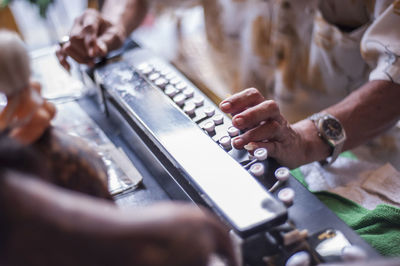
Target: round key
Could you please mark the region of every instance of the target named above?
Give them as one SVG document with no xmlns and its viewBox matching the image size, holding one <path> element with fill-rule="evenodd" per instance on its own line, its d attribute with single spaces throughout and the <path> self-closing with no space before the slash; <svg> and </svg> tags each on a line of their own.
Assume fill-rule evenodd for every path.
<svg viewBox="0 0 400 266">
<path fill-rule="evenodd" d="M 130 71 L 123 70 L 118 73 L 120 77 L 122 82 L 126 82 L 130 81 L 133 77 L 133 72 L 129 70 Z"/>
<path fill-rule="evenodd" d="M 281 167 L 277 169 L 276 170 L 274 174 L 276 178 L 280 181 L 287 181 L 289 179 L 290 173 L 289 169 L 286 167 Z"/>
<path fill-rule="evenodd" d="M 365 251 L 361 248 L 357 246 L 353 245 L 351 245 L 343 248 L 341 254 L 342 252 L 341 256 L 343 260 L 348 262 L 353 261 L 358 261 L 367 259 L 367 255 Z"/>
<path fill-rule="evenodd" d="M 186 87 L 186 83 L 184 82 L 179 82 L 175 87 L 180 91 L 184 90 Z"/>
<path fill-rule="evenodd" d="M 165 74 L 165 78 L 168 80 L 171 80 L 175 78 L 176 78 L 175 73 L 174 75 L 171 71 L 171 73 L 168 73 L 166 76 Z"/>
<path fill-rule="evenodd" d="M 155 80 L 155 82 L 154 82 L 156 86 L 163 88 L 167 84 L 167 80 L 163 78 L 157 78 L 159 79 Z"/>
<path fill-rule="evenodd" d="M 203 126 L 204 129 L 209 133 L 213 132 L 215 129 L 215 125 L 213 121 L 207 121 Z"/>
<path fill-rule="evenodd" d="M 285 265 L 288 266 L 307 266 L 311 265 L 311 259 L 309 253 L 305 251 L 299 251 L 291 256 L 287 261 Z"/>
<path fill-rule="evenodd" d="M 228 136 L 224 136 L 220 138 L 219 141 L 219 142 L 223 148 L 228 149 L 230 149 L 232 147 L 231 144 L 231 138 Z"/>
<path fill-rule="evenodd" d="M 177 77 L 176 77 L 172 79 L 171 78 L 170 82 L 172 85 L 176 85 L 181 82 L 181 79 Z"/>
<path fill-rule="evenodd" d="M 189 98 L 193 97 L 194 93 L 194 89 L 192 88 L 186 88 L 183 92 L 184 95 L 188 98 Z"/>
<path fill-rule="evenodd" d="M 153 68 L 149 66 L 149 67 L 146 68 L 141 71 L 142 74 L 147 75 L 148 75 L 153 72 Z"/>
<path fill-rule="evenodd" d="M 232 137 L 238 136 L 240 132 L 240 130 L 233 126 L 230 126 L 227 130 L 229 135 Z"/>
<path fill-rule="evenodd" d="M 149 67 L 149 64 L 145 63 L 142 63 L 138 65 L 137 68 L 140 72 L 141 71 L 146 68 Z"/>
<path fill-rule="evenodd" d="M 260 161 L 266 160 L 268 156 L 268 152 L 266 148 L 259 148 L 254 151 L 254 157 Z"/>
<path fill-rule="evenodd" d="M 149 79 L 154 82 L 156 80 L 159 78 L 160 78 L 160 74 L 158 73 L 153 73 L 149 75 Z"/>
<path fill-rule="evenodd" d="M 185 113 L 189 115 L 193 115 L 195 111 L 195 109 L 196 107 L 194 103 L 187 103 L 184 107 L 183 109 Z"/>
<path fill-rule="evenodd" d="M 150 65 L 146 63 L 141 63 L 143 64 L 140 64 L 137 68 L 139 71 L 145 75 L 146 75 L 150 74 L 153 70 L 153 69 Z"/>
<path fill-rule="evenodd" d="M 197 108 L 198 107 L 199 107 L 203 105 L 204 103 L 204 98 L 202 96 L 198 96 L 194 98 L 194 102 Z"/>
<path fill-rule="evenodd" d="M 205 113 L 207 117 L 210 117 L 214 115 L 215 113 L 215 108 L 214 108 L 210 106 L 209 107 L 205 107 L 204 109 L 204 113 Z"/>
<path fill-rule="evenodd" d="M 295 194 L 294 190 L 291 188 L 285 188 L 281 190 L 280 190 L 278 194 L 278 198 L 285 204 L 287 205 L 291 205 L 293 202 L 293 201 Z"/>
<path fill-rule="evenodd" d="M 153 65 L 154 71 L 155 72 L 156 72 L 160 73 L 162 68 L 162 66 L 157 65 Z"/>
<path fill-rule="evenodd" d="M 162 76 L 166 76 L 170 73 L 172 72 L 167 68 L 166 69 L 165 67 L 161 69 L 160 73 Z"/>
<path fill-rule="evenodd" d="M 179 94 L 175 96 L 174 96 L 173 100 L 177 105 L 182 106 L 184 102 L 186 99 L 186 98 L 183 94 Z"/>
<path fill-rule="evenodd" d="M 218 114 L 214 116 L 213 119 L 214 123 L 217 125 L 219 125 L 223 123 L 223 118 L 224 118 L 222 114 Z"/>
<path fill-rule="evenodd" d="M 176 90 L 174 86 L 170 85 L 167 85 L 165 89 L 165 91 L 164 91 L 167 96 L 171 97 L 175 96 L 178 92 L 178 90 Z"/>
<path fill-rule="evenodd" d="M 261 163 L 253 163 L 255 164 L 251 165 L 250 169 L 249 169 L 252 175 L 253 174 L 255 176 L 259 176 L 263 175 L 265 171 L 264 170 L 264 165 Z"/>
</svg>

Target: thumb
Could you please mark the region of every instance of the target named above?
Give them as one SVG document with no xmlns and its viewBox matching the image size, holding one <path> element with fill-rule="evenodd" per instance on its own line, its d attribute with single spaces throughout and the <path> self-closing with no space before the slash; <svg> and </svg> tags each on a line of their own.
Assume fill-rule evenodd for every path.
<svg viewBox="0 0 400 266">
<path fill-rule="evenodd" d="M 103 56 L 108 52 L 117 49 L 121 47 L 126 37 L 125 30 L 121 27 L 113 26 L 109 28 L 106 31 L 98 37 L 97 42 L 100 51 L 104 52 Z"/>
</svg>

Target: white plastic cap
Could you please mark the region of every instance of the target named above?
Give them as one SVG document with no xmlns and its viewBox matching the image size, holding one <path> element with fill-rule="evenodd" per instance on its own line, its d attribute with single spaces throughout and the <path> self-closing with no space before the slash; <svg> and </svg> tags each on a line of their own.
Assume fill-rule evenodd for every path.
<svg viewBox="0 0 400 266">
<path fill-rule="evenodd" d="M 167 80 L 163 78 L 160 78 L 156 79 L 154 83 L 156 86 L 163 87 L 167 84 Z"/>
<path fill-rule="evenodd" d="M 204 98 L 202 96 L 198 96 L 194 98 L 194 102 L 196 106 L 197 107 L 202 106 L 204 103 Z"/>
<path fill-rule="evenodd" d="M 175 96 L 178 92 L 178 90 L 176 90 L 174 86 L 170 85 L 167 85 L 165 89 L 165 91 L 164 91 L 167 96 L 171 97 Z"/>
<path fill-rule="evenodd" d="M 266 160 L 268 156 L 268 152 L 266 148 L 259 148 L 255 150 L 253 154 L 256 159 L 260 161 Z"/>
<path fill-rule="evenodd" d="M 291 256 L 287 261 L 285 265 L 288 266 L 307 266 L 311 265 L 311 259 L 309 253 L 305 251 L 299 251 Z"/>
<path fill-rule="evenodd" d="M 170 82 L 172 85 L 176 85 L 181 82 L 181 79 L 177 77 L 173 78 L 170 80 Z"/>
<path fill-rule="evenodd" d="M 214 108 L 210 106 L 204 108 L 204 112 L 206 115 L 206 116 L 210 117 L 214 115 L 215 113 L 215 108 Z"/>
<path fill-rule="evenodd" d="M 196 107 L 194 103 L 187 103 L 184 107 L 183 109 L 186 114 L 190 115 L 194 114 L 195 110 Z"/>
<path fill-rule="evenodd" d="M 278 194 L 278 198 L 284 203 L 287 205 L 289 205 L 293 203 L 293 201 L 295 194 L 294 190 L 291 188 L 285 188 L 281 190 L 280 190 Z"/>
<path fill-rule="evenodd" d="M 150 73 L 153 71 L 153 67 L 147 63 L 144 63 L 140 64 L 137 68 L 139 71 L 145 75 L 151 74 Z"/>
<path fill-rule="evenodd" d="M 263 175 L 265 171 L 264 170 L 264 165 L 261 163 L 253 163 L 255 164 L 251 165 L 250 169 L 249 169 L 251 173 L 255 176 L 259 176 Z"/>
<path fill-rule="evenodd" d="M 165 76 L 169 74 L 170 73 L 172 72 L 168 69 L 169 68 L 163 67 L 160 72 L 161 75 Z"/>
<path fill-rule="evenodd" d="M 165 77 L 167 80 L 171 80 L 175 78 L 176 78 L 175 74 L 171 72 L 172 73 L 167 73 L 169 74 L 165 75 Z"/>
<path fill-rule="evenodd" d="M 213 121 L 207 121 L 203 126 L 204 129 L 208 132 L 209 132 L 209 133 L 214 131 L 215 127 L 215 125 Z"/>
<path fill-rule="evenodd" d="M 361 248 L 357 246 L 353 245 L 343 247 L 341 256 L 343 260 L 348 262 L 353 261 L 358 261 L 367 259 L 367 255 L 365 251 Z"/>
<path fill-rule="evenodd" d="M 183 94 L 188 98 L 193 97 L 194 93 L 194 89 L 189 87 L 187 88 L 183 91 Z"/>
<path fill-rule="evenodd" d="M 230 149 L 232 147 L 231 144 L 231 138 L 228 136 L 224 136 L 220 138 L 219 141 L 219 142 L 223 148 L 228 149 Z"/>
<path fill-rule="evenodd" d="M 185 103 L 186 98 L 183 94 L 180 94 L 176 95 L 173 99 L 173 100 L 176 104 L 180 106 L 183 105 L 184 101 Z"/>
<path fill-rule="evenodd" d="M 186 87 L 186 83 L 184 82 L 180 82 L 176 84 L 176 89 L 178 89 L 180 91 L 184 90 Z"/>
<path fill-rule="evenodd" d="M 153 73 L 149 75 L 149 80 L 153 81 L 153 82 L 159 78 L 160 78 L 160 74 L 158 73 Z"/>
<path fill-rule="evenodd" d="M 240 134 L 240 130 L 233 126 L 230 126 L 227 130 L 229 135 L 232 137 L 238 136 Z"/>
<path fill-rule="evenodd" d="M 290 170 L 286 167 L 281 167 L 277 169 L 276 170 L 274 174 L 276 178 L 280 181 L 287 181 L 289 179 L 290 175 Z"/>
<path fill-rule="evenodd" d="M 217 125 L 219 125 L 223 123 L 223 118 L 224 118 L 222 114 L 218 114 L 214 116 L 213 119 L 214 123 Z"/>
</svg>

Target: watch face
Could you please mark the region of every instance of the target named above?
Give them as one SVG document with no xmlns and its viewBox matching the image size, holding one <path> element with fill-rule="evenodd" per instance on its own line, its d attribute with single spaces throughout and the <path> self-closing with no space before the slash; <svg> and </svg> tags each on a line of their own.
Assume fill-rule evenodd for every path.
<svg viewBox="0 0 400 266">
<path fill-rule="evenodd" d="M 328 118 L 324 120 L 322 124 L 322 132 L 329 138 L 333 140 L 337 140 L 341 138 L 343 133 L 342 127 L 340 123 L 335 119 L 331 118 Z"/>
</svg>

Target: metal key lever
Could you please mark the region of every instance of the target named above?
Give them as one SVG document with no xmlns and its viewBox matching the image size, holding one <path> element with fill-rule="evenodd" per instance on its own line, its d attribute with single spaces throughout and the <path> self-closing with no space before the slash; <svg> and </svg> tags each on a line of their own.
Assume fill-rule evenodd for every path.
<svg viewBox="0 0 400 266">
<path fill-rule="evenodd" d="M 267 159 L 268 155 L 268 153 L 267 149 L 263 148 L 259 148 L 254 151 L 253 155 L 255 158 L 251 161 L 245 165 L 243 167 L 247 170 L 255 163 L 259 161 L 263 161 Z"/>
</svg>

